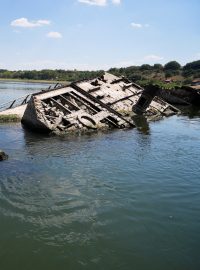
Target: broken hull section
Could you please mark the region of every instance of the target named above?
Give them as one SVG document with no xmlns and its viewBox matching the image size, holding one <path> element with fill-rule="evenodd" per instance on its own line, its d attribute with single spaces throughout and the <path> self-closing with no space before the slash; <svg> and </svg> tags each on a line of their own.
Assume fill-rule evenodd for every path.
<svg viewBox="0 0 200 270">
<path fill-rule="evenodd" d="M 33 95 L 29 103 L 22 119 L 22 123 L 32 129 L 49 132 L 64 133 L 75 131 L 83 131 L 116 128 L 128 128 L 135 127 L 132 108 L 137 107 L 142 111 L 142 114 L 148 117 L 160 115 L 161 116 L 165 116 L 177 113 L 176 109 L 160 99 L 156 97 L 153 98 L 145 94 L 142 88 L 124 78 L 120 78 L 107 73 L 100 78 L 97 78 L 73 83 L 69 86 L 63 87 L 44 92 L 41 92 Z M 143 111 L 144 105 L 144 98 L 148 104 Z M 143 106 L 139 103 L 143 97 Z"/>
</svg>

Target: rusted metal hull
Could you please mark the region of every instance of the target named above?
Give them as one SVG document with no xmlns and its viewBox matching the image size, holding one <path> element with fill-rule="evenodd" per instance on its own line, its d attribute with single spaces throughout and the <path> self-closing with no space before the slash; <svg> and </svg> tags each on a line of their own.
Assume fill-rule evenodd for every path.
<svg viewBox="0 0 200 270">
<path fill-rule="evenodd" d="M 132 109 L 138 105 L 144 115 L 150 117 L 159 115 L 161 116 L 170 115 L 178 112 L 171 106 L 157 97 L 152 98 L 147 96 L 148 95 L 142 97 L 149 103 L 143 112 L 138 103 L 144 92 L 142 88 L 124 78 L 120 78 L 107 73 L 103 77 L 90 80 L 75 82 L 68 86 L 36 94 L 34 94 L 29 102 L 26 110 L 22 119 L 23 124 L 33 129 L 41 130 L 50 132 L 61 133 L 76 131 L 96 130 L 100 129 L 119 128 L 131 128 L 136 126 L 132 117 L 134 113 Z"/>
</svg>

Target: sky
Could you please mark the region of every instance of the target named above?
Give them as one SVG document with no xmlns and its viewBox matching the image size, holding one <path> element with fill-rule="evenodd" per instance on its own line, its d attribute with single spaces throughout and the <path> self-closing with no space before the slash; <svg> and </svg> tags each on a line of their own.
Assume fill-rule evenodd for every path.
<svg viewBox="0 0 200 270">
<path fill-rule="evenodd" d="M 112 67 L 124 67 L 133 65 L 152 64 L 159 63 L 163 64 L 176 59 L 181 65 L 200 59 L 200 0 L 77 0 L 0 0 L 0 68 L 12 70 L 70 69 L 85 70 L 93 70 L 102 69 L 107 70 Z"/>
</svg>

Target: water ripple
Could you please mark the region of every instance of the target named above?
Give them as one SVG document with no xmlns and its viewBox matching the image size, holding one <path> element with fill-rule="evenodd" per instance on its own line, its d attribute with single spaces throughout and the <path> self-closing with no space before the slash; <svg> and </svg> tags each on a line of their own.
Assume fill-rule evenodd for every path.
<svg viewBox="0 0 200 270">
<path fill-rule="evenodd" d="M 4 145 L 9 155 L 9 160 L 0 164 L 0 228 L 3 233 L 0 237 L 1 243 L 9 249 L 9 242 L 19 243 L 21 251 L 15 250 L 16 254 L 23 253 L 29 248 L 30 254 L 36 254 L 40 258 L 45 254 L 49 261 L 52 262 L 51 249 L 55 257 L 67 261 L 74 260 L 75 268 L 96 266 L 109 265 L 110 257 L 114 266 L 126 265 L 126 258 L 133 265 L 139 256 L 147 258 L 160 258 L 166 262 L 167 257 L 173 258 L 177 256 L 181 260 L 185 260 L 185 254 L 194 258 L 192 249 L 199 250 L 200 195 L 199 142 L 199 121 L 182 116 L 169 118 L 159 122 L 151 123 L 149 135 L 136 130 L 129 130 L 70 137 L 54 137 L 35 134 L 25 131 L 20 126 L 0 126 L 0 149 Z M 194 247 L 189 250 L 187 246 Z M 188 261 L 184 262 L 189 265 Z"/>
</svg>

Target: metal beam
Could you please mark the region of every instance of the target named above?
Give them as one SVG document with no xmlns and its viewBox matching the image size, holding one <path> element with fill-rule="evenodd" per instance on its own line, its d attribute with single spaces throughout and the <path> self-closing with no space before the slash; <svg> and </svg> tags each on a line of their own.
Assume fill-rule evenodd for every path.
<svg viewBox="0 0 200 270">
<path fill-rule="evenodd" d="M 101 107 L 105 108 L 109 111 L 117 116 L 125 122 L 129 124 L 130 126 L 135 127 L 135 124 L 126 119 L 118 112 L 106 104 L 101 101 L 97 99 L 89 93 L 78 86 L 74 83 L 72 83 L 71 86 L 72 87 L 77 91 L 84 95 L 96 103 L 98 103 Z"/>
</svg>

